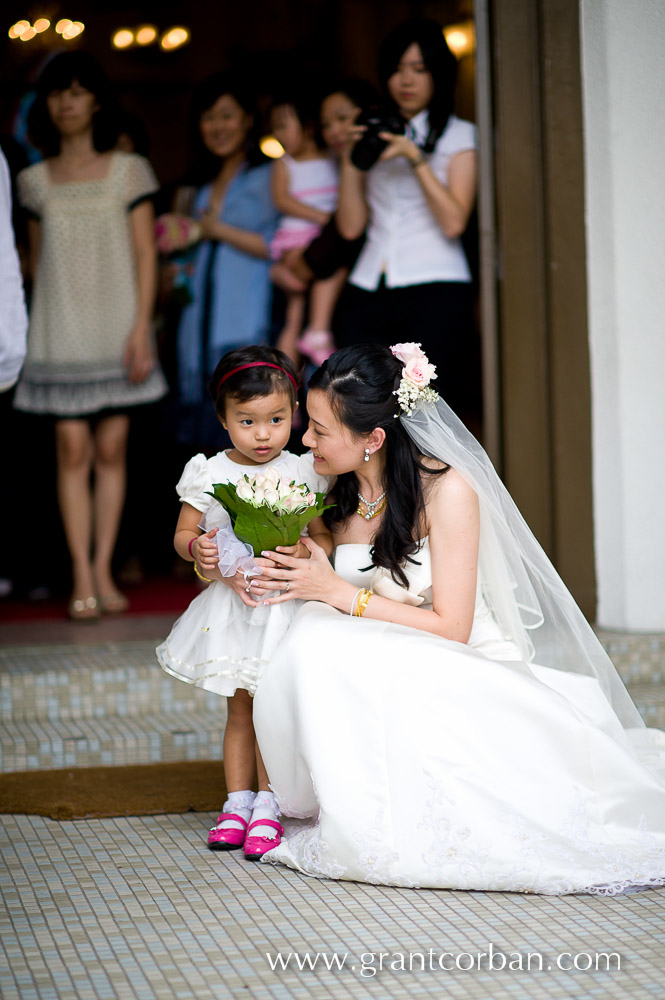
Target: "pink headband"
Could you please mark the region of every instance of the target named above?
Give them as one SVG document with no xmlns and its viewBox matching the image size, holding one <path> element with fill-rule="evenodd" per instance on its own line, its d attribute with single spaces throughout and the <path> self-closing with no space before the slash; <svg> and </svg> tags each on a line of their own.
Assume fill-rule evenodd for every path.
<svg viewBox="0 0 665 1000">
<path fill-rule="evenodd" d="M 217 386 L 217 392 L 221 388 L 222 384 L 232 376 L 242 370 L 260 366 L 270 367 L 280 371 L 287 376 L 292 384 L 295 391 L 297 394 L 297 384 L 292 375 L 280 366 L 275 364 L 261 361 L 257 361 L 239 366 L 226 373 L 220 380 Z"/>
</svg>

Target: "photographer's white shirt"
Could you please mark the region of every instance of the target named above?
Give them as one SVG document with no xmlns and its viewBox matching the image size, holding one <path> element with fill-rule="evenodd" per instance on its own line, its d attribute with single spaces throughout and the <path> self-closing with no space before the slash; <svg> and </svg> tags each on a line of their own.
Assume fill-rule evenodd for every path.
<svg viewBox="0 0 665 1000">
<path fill-rule="evenodd" d="M 405 157 L 376 163 L 368 172 L 366 180 L 366 197 L 369 208 L 369 219 L 366 242 L 349 279 L 351 284 L 369 291 L 376 290 L 383 273 L 388 288 L 444 281 L 469 282 L 471 277 L 467 261 L 459 239 L 447 239 L 431 211 L 413 169 Z M 476 149 L 476 126 L 451 115 L 432 153 L 426 155 L 433 173 L 443 184 L 447 184 L 449 163 L 456 153 Z M 428 131 L 428 112 L 424 109 L 409 122 L 408 131 L 419 146 L 424 145 Z"/>
</svg>

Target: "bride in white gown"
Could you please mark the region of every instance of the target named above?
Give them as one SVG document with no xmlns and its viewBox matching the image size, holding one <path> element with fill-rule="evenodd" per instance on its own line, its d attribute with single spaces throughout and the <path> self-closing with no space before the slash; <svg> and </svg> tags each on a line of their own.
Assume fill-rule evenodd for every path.
<svg viewBox="0 0 665 1000">
<path fill-rule="evenodd" d="M 277 601 L 303 597 L 306 601 L 261 680 L 254 702 L 254 723 L 260 749 L 285 819 L 285 837 L 262 861 L 287 865 L 311 875 L 403 886 L 536 892 L 613 894 L 665 883 L 665 733 L 646 728 L 602 647 L 514 505 L 478 443 L 427 385 L 431 371 L 413 344 L 387 349 L 364 345 L 339 351 L 313 376 L 308 402 L 310 425 L 304 441 L 314 452 L 317 472 L 337 477 L 330 516 L 334 569 L 323 550 L 308 539 L 309 561 L 271 553 L 277 564 L 253 591 L 284 589 Z"/>
</svg>

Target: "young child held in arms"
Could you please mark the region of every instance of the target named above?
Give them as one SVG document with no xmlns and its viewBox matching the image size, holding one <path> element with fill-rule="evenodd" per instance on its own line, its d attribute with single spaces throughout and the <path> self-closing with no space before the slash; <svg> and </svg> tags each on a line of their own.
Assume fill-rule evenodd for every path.
<svg viewBox="0 0 665 1000">
<path fill-rule="evenodd" d="M 268 607 L 260 605 L 250 594 L 251 583 L 240 568 L 232 576 L 222 577 L 218 564 L 224 554 L 216 539 L 220 526 L 229 520 L 224 508 L 208 493 L 216 483 L 237 482 L 244 474 L 253 475 L 273 467 L 289 482 L 307 483 L 312 492 L 328 492 L 329 480 L 315 473 L 311 454 L 297 456 L 284 450 L 290 435 L 297 394 L 296 370 L 282 351 L 260 346 L 250 346 L 227 353 L 214 371 L 209 387 L 218 418 L 230 436 L 233 447 L 208 459 L 200 453 L 189 461 L 176 488 L 182 504 L 173 542 L 181 558 L 193 562 L 196 574 L 208 582 L 207 588 L 195 598 L 156 652 L 163 669 L 180 679 L 227 697 L 228 719 L 224 735 L 223 754 L 228 797 L 214 828 L 208 833 L 208 847 L 215 849 L 244 848 L 245 858 L 256 859 L 279 844 L 282 828 L 278 821 L 279 812 L 256 744 L 252 719 L 252 698 L 262 670 L 282 639 L 301 602 L 293 601 Z M 330 553 L 330 537 L 320 518 L 309 523 L 309 534 Z M 309 557 L 309 550 L 301 543 L 279 549 L 299 557 Z M 258 777 L 259 794 L 251 790 L 256 770 Z"/>
<path fill-rule="evenodd" d="M 316 281 L 311 286 L 307 329 L 303 332 L 305 316 L 305 297 L 288 268 L 279 262 L 283 254 L 290 250 L 306 247 L 321 231 L 336 209 L 338 188 L 338 168 L 332 156 L 322 150 L 317 139 L 315 117 L 302 102 L 279 99 L 273 104 L 270 121 L 273 133 L 285 150 L 284 156 L 273 164 L 273 202 L 283 215 L 271 245 L 271 255 L 276 262 L 271 271 L 272 280 L 286 291 L 287 297 L 285 323 L 278 340 L 278 346 L 297 362 L 299 353 L 309 358 L 318 366 L 334 351 L 334 341 L 330 331 L 334 308 L 348 273 L 341 269 L 328 278 Z"/>
</svg>

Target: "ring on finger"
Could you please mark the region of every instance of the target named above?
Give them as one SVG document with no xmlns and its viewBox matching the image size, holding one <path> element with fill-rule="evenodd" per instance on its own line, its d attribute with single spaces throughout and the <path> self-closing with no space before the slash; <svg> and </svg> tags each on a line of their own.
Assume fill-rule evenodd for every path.
<svg viewBox="0 0 665 1000">
<path fill-rule="evenodd" d="M 286 592 L 288 592 L 290 588 L 290 582 L 289 580 L 286 584 L 285 591 Z"/>
</svg>

